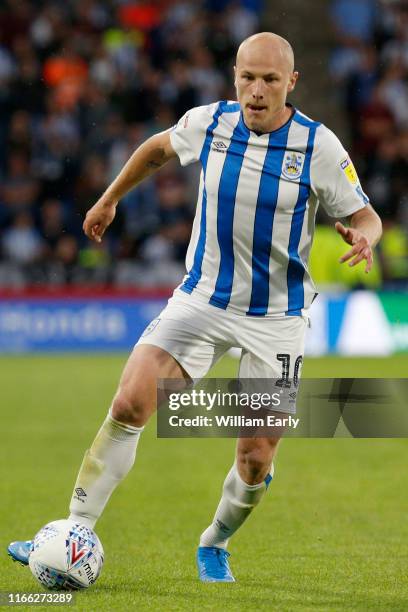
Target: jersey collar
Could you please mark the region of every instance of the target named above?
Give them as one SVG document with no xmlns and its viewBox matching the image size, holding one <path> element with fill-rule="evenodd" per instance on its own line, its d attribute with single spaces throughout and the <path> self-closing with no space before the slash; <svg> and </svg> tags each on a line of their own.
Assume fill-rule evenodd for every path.
<svg viewBox="0 0 408 612">
<path fill-rule="evenodd" d="M 287 121 L 278 128 L 269 132 L 258 132 L 250 129 L 246 126 L 242 110 L 240 112 L 240 121 L 243 127 L 249 132 L 254 134 L 259 137 L 267 134 L 272 134 L 277 133 L 287 128 L 288 124 L 290 124 L 296 114 L 297 110 L 292 104 L 286 102 L 285 106 L 291 108 L 291 114 Z"/>
</svg>

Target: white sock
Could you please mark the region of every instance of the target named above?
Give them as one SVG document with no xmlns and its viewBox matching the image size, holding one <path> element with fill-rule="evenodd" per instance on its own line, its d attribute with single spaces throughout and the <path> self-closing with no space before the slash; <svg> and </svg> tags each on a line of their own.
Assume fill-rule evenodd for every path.
<svg viewBox="0 0 408 612">
<path fill-rule="evenodd" d="M 228 543 L 228 539 L 235 533 L 262 498 L 273 476 L 273 464 L 271 470 L 271 474 L 267 476 L 265 480 L 258 484 L 250 485 L 244 482 L 239 474 L 235 462 L 224 482 L 223 489 L 223 493 L 212 523 L 202 534 L 200 540 L 200 545 L 205 547 L 214 546 L 226 549 Z"/>
<path fill-rule="evenodd" d="M 143 428 L 137 428 L 120 422 L 112 418 L 110 410 L 108 415 L 97 435 L 90 449 L 86 451 L 75 485 L 70 505 L 70 514 L 69 519 L 80 522 L 92 528 L 101 514 L 113 491 L 129 472 L 134 463 L 138 441 Z"/>
</svg>

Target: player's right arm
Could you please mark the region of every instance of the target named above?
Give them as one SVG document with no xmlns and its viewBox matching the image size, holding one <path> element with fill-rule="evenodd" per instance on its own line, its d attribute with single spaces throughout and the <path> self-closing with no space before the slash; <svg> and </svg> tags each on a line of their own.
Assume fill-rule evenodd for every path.
<svg viewBox="0 0 408 612">
<path fill-rule="evenodd" d="M 184 166 L 199 160 L 206 134 L 207 128 L 212 122 L 219 103 L 197 107 L 189 110 L 185 114 L 173 128 L 155 135 L 144 142 L 134 153 L 125 165 L 119 174 L 94 206 L 88 211 L 83 226 L 83 230 L 88 237 L 96 242 L 100 242 L 105 231 L 114 218 L 117 204 L 124 195 L 144 179 L 152 174 L 172 158 L 178 156 L 180 163 Z"/>
<path fill-rule="evenodd" d="M 117 176 L 100 198 L 87 213 L 83 225 L 83 230 L 87 237 L 96 242 L 101 242 L 104 232 L 114 219 L 118 202 L 134 187 L 144 179 L 151 175 L 176 155 L 170 140 L 170 131 L 165 131 L 151 137 L 138 147 Z"/>
</svg>

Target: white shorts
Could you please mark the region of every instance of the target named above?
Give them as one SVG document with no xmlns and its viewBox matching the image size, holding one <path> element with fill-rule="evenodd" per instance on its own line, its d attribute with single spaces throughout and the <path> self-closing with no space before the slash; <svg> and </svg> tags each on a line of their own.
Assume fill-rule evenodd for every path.
<svg viewBox="0 0 408 612">
<path fill-rule="evenodd" d="M 194 381 L 198 381 L 205 376 L 213 365 L 232 347 L 242 348 L 238 377 L 242 379 L 298 379 L 300 375 L 300 368 L 304 352 L 304 341 L 308 318 L 299 316 L 261 317 L 238 315 L 203 302 L 198 303 L 180 292 L 173 296 L 159 316 L 150 323 L 136 345 L 148 344 L 157 346 L 165 350 L 175 358 Z"/>
</svg>

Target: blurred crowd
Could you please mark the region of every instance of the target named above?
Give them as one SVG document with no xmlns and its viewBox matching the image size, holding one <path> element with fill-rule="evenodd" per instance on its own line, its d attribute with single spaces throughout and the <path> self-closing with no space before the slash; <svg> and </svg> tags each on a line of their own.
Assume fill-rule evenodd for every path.
<svg viewBox="0 0 408 612">
<path fill-rule="evenodd" d="M 232 68 L 237 45 L 244 38 L 261 28 L 262 0 L 145 0 L 3 0 L 0 4 L 0 288 L 42 284 L 58 286 L 72 283 L 150 286 L 177 284 L 184 272 L 184 258 L 195 208 L 198 170 L 195 164 L 183 170 L 173 161 L 124 199 L 102 244 L 89 243 L 81 232 L 85 213 L 112 180 L 137 146 L 152 134 L 172 126 L 189 108 L 221 99 L 234 99 Z M 362 182 L 384 222 L 386 232 L 379 251 L 379 262 L 371 278 L 374 285 L 399 285 L 408 283 L 408 0 L 332 0 L 328 3 L 335 35 L 330 67 L 333 86 L 350 124 L 352 140 L 351 152 L 357 163 Z M 337 259 L 327 269 L 327 280 L 320 267 L 331 258 L 317 257 L 314 264 L 319 281 L 332 281 L 333 270 L 338 271 Z M 326 237 L 324 225 L 315 234 L 323 249 Z M 343 281 L 357 285 L 363 277 L 357 272 Z M 326 248 L 333 255 L 333 230 Z"/>
<path fill-rule="evenodd" d="M 177 163 L 170 163 L 152 180 L 147 181 L 125 198 L 110 229 L 101 245 L 92 244 L 83 237 L 82 224 L 85 213 L 98 198 L 137 146 L 150 135 L 170 127 L 191 107 L 235 96 L 232 87 L 232 68 L 237 45 L 245 37 L 258 30 L 262 0 L 205 0 L 192 2 L 176 0 L 139 1 L 135 0 L 8 0 L 0 5 L 0 287 L 44 283 L 58 286 L 68 283 L 112 283 L 116 285 L 175 285 L 184 273 L 184 257 L 190 234 L 196 199 L 196 168 L 181 170 Z"/>
<path fill-rule="evenodd" d="M 383 285 L 396 288 L 408 285 L 408 0 L 331 0 L 331 17 L 335 38 L 335 45 L 331 58 L 330 69 L 335 91 L 340 98 L 350 126 L 352 142 L 351 152 L 358 166 L 360 177 L 366 191 L 383 221 L 384 235 L 378 249 L 382 281 Z"/>
</svg>

